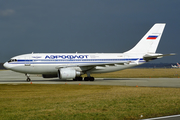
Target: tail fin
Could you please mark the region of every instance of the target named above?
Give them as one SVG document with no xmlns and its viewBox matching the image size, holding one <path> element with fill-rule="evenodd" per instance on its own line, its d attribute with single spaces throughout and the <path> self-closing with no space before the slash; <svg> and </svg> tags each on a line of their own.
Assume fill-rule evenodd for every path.
<svg viewBox="0 0 180 120">
<path fill-rule="evenodd" d="M 154 25 L 144 36 L 144 37 L 136 44 L 137 45 L 128 51 L 124 53 L 155 53 L 161 37 L 165 26 L 167 24 L 163 23 L 156 23 L 158 24 L 154 24 Z"/>
</svg>

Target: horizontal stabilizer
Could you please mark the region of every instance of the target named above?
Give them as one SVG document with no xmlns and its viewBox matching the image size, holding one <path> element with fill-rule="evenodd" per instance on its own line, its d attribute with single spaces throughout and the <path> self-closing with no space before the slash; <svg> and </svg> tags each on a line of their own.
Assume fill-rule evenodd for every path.
<svg viewBox="0 0 180 120">
<path fill-rule="evenodd" d="M 175 53 L 165 54 L 160 54 L 154 53 L 156 54 L 147 54 L 143 56 L 143 59 L 146 61 L 155 60 L 153 59 L 161 58 L 165 56 L 170 56 L 175 55 Z"/>
</svg>

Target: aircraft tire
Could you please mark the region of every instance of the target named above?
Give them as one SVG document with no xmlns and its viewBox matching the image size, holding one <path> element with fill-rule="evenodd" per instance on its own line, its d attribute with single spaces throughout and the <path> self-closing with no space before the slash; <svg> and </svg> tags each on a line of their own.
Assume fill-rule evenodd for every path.
<svg viewBox="0 0 180 120">
<path fill-rule="evenodd" d="M 94 77 L 86 77 L 85 76 L 84 81 L 94 81 Z"/>
<path fill-rule="evenodd" d="M 90 79 L 89 77 L 90 81 L 94 81 L 94 77 L 90 77 Z"/>
<path fill-rule="evenodd" d="M 26 81 L 29 82 L 32 80 L 29 78 L 28 77 Z"/>
<path fill-rule="evenodd" d="M 86 77 L 85 76 L 84 81 L 89 81 L 88 77 Z"/>
<path fill-rule="evenodd" d="M 76 77 L 72 80 L 75 81 L 82 81 L 82 77 Z"/>
<path fill-rule="evenodd" d="M 82 81 L 82 77 L 77 77 L 77 81 Z"/>
</svg>

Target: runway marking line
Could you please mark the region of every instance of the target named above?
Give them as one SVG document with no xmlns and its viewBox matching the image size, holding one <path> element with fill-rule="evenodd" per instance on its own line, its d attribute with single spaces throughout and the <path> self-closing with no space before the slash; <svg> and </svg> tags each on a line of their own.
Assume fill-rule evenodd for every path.
<svg viewBox="0 0 180 120">
<path fill-rule="evenodd" d="M 172 116 L 167 116 L 154 118 L 142 119 L 143 120 L 156 120 L 166 118 L 179 117 L 180 117 L 180 115 L 170 115 Z"/>
</svg>

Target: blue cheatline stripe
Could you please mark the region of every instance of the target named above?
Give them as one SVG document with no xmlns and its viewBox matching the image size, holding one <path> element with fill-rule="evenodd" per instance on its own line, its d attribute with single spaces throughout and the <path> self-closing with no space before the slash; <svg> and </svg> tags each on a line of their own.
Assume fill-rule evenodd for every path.
<svg viewBox="0 0 180 120">
<path fill-rule="evenodd" d="M 94 64 L 103 63 L 113 63 L 114 61 L 118 62 L 119 60 L 119 62 L 126 61 L 134 61 L 139 60 L 139 62 L 146 62 L 142 59 L 144 58 L 134 58 L 132 59 L 53 59 L 55 60 L 49 59 L 41 59 L 37 60 L 39 59 L 32 60 L 34 59 L 26 60 L 17 60 L 17 62 L 13 62 L 10 64 L 68 64 L 66 63 L 70 64 L 71 62 L 71 64 L 86 63 L 96 63 Z"/>
<path fill-rule="evenodd" d="M 133 58 L 129 59 L 125 58 L 127 59 L 36 59 L 32 60 L 34 59 L 26 60 L 18 60 L 16 61 L 22 62 L 27 61 L 25 62 L 29 61 L 27 62 L 32 61 L 134 61 L 140 59 L 138 60 L 143 60 L 143 58 L 138 59 L 140 58 Z"/>
</svg>

